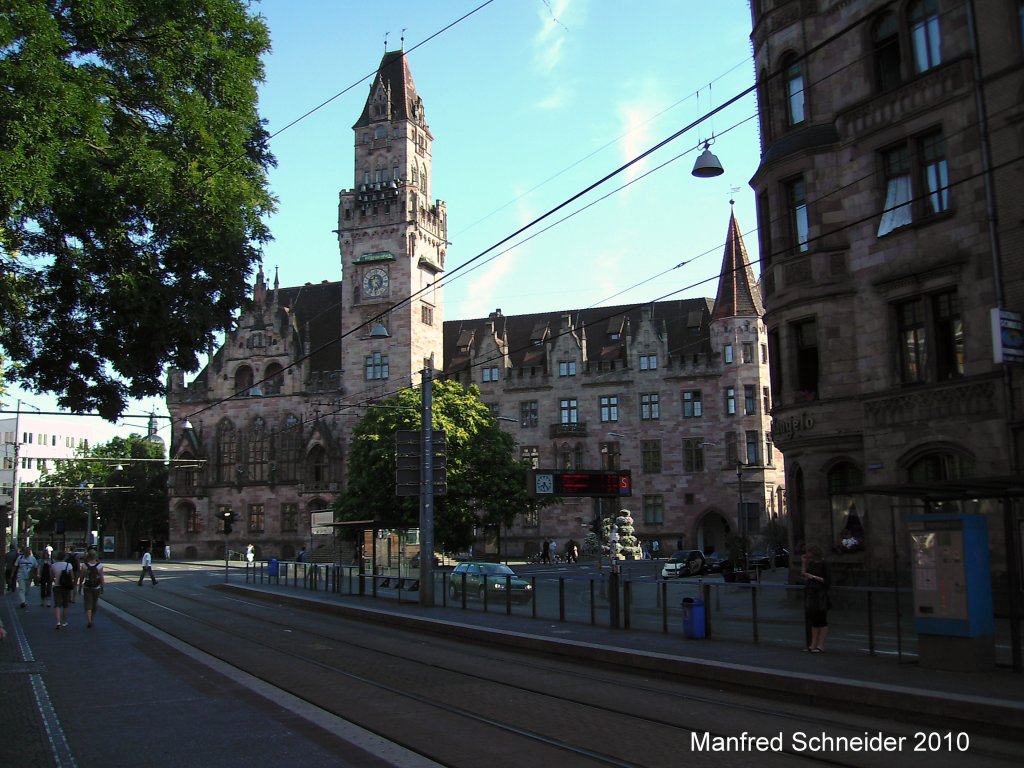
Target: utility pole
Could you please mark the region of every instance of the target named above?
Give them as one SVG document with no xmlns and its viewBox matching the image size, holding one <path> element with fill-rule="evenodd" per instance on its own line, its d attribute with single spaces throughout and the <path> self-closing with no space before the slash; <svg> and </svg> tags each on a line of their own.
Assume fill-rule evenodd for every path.
<svg viewBox="0 0 1024 768">
<path fill-rule="evenodd" d="M 17 400 L 14 436 L 14 448 L 12 482 L 11 520 L 12 526 L 11 542 L 18 549 L 19 517 L 19 498 L 20 480 L 19 476 L 20 456 L 20 419 L 21 399 Z"/>
<path fill-rule="evenodd" d="M 432 354 L 427 366 L 422 372 L 422 424 L 420 482 L 420 587 L 419 591 L 420 605 L 426 607 L 434 607 L 433 563 L 434 559 L 434 478 L 433 455 L 432 394 L 433 369 L 434 359 Z"/>
</svg>

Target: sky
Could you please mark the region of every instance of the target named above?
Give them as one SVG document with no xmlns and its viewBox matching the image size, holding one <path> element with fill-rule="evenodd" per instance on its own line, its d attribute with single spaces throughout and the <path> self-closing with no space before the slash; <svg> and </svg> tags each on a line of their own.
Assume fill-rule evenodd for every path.
<svg viewBox="0 0 1024 768">
<path fill-rule="evenodd" d="M 757 254 L 754 197 L 748 183 L 758 167 L 760 148 L 754 94 L 745 96 L 504 245 L 493 246 L 749 88 L 754 82 L 748 0 L 701 3 L 685 0 L 461 0 L 362 2 L 351 0 L 263 0 L 250 5 L 266 19 L 272 40 L 259 100 L 278 165 L 268 174 L 278 211 L 267 219 L 275 240 L 264 247 L 263 267 L 270 282 L 277 271 L 282 287 L 342 278 L 336 233 L 338 192 L 354 187 L 354 125 L 365 102 L 372 77 L 385 51 L 404 49 L 434 139 L 432 195 L 446 202 L 449 231 L 444 320 L 479 318 L 499 308 L 507 315 L 715 295 L 732 199 L 749 255 Z M 704 141 L 710 141 L 726 172 L 715 179 L 696 179 L 690 173 Z M 54 399 L 12 389 L 6 404 L 55 410 Z M 167 413 L 161 399 L 134 402 L 127 413 Z M 139 431 L 137 416 L 116 434 Z"/>
</svg>

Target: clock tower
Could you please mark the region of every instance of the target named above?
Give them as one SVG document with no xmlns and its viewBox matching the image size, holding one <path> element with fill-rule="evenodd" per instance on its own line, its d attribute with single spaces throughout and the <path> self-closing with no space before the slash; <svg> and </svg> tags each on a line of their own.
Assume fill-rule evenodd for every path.
<svg viewBox="0 0 1024 768">
<path fill-rule="evenodd" d="M 420 380 L 418 374 L 432 354 L 438 368 L 442 363 L 443 302 L 441 288 L 436 284 L 443 270 L 447 243 L 446 205 L 442 200 L 432 200 L 432 136 L 403 51 L 385 52 L 361 115 L 354 126 L 354 188 L 340 192 L 338 233 L 343 279 L 342 358 L 345 400 L 352 402 L 387 395 Z M 387 336 L 372 333 L 379 323 L 387 330 Z"/>
</svg>

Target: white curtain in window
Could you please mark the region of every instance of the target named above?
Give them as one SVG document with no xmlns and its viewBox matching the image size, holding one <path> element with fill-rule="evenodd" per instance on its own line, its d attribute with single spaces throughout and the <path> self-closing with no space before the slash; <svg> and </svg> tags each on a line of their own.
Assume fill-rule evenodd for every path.
<svg viewBox="0 0 1024 768">
<path fill-rule="evenodd" d="M 931 213 L 939 213 L 945 211 L 949 208 L 948 193 L 948 170 L 946 161 L 944 159 L 929 165 L 926 169 L 926 176 L 928 187 L 928 205 Z"/>
<path fill-rule="evenodd" d="M 911 199 L 911 181 L 909 176 L 900 176 L 889 179 L 885 204 L 877 234 L 878 236 L 882 236 L 900 227 L 907 225 L 912 222 Z"/>
</svg>

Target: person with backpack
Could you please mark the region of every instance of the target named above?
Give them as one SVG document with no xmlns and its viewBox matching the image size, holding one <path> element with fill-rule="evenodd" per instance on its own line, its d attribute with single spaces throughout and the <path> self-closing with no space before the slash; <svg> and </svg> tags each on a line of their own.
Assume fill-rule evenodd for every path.
<svg viewBox="0 0 1024 768">
<path fill-rule="evenodd" d="M 94 615 L 98 607 L 99 598 L 104 589 L 104 582 L 103 567 L 99 560 L 96 550 L 91 548 L 87 554 L 83 571 L 83 588 L 82 592 L 87 622 L 87 628 L 92 628 Z"/>
<path fill-rule="evenodd" d="M 70 602 L 75 604 L 77 595 L 81 590 L 82 581 L 81 568 L 81 563 L 78 554 L 69 548 L 65 560 L 71 564 L 75 585 L 70 594 Z"/>
<path fill-rule="evenodd" d="M 73 569 L 70 560 L 70 553 L 64 552 L 53 566 L 52 571 L 54 575 L 54 586 L 53 593 L 56 621 L 56 630 L 68 626 L 67 613 L 72 595 L 76 589 L 76 574 Z"/>
<path fill-rule="evenodd" d="M 53 591 L 53 558 L 45 554 L 39 561 L 36 582 L 39 587 L 40 593 L 40 603 L 41 607 L 49 607 Z"/>
<path fill-rule="evenodd" d="M 138 581 L 138 586 L 142 586 L 144 580 L 147 574 L 148 574 L 151 580 L 151 583 L 154 587 L 157 583 L 152 567 L 152 556 L 148 547 L 144 552 L 141 563 L 142 571 Z"/>
</svg>

